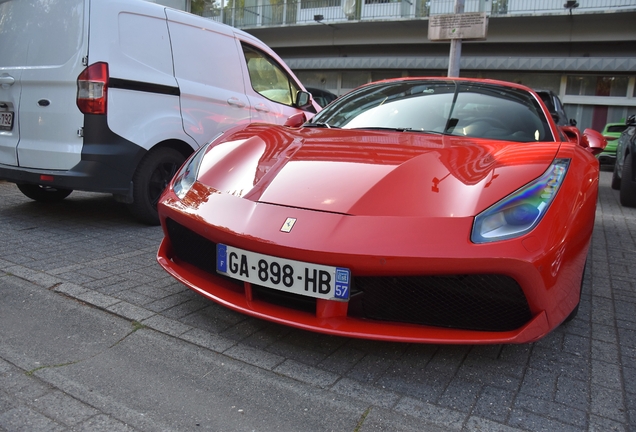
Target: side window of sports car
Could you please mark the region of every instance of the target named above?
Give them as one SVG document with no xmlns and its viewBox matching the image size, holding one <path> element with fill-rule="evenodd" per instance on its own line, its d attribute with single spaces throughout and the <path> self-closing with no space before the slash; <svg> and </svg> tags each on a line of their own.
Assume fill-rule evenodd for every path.
<svg viewBox="0 0 636 432">
<path fill-rule="evenodd" d="M 243 50 L 245 57 L 252 87 L 257 92 L 266 98 L 279 103 L 290 106 L 294 105 L 294 96 L 300 90 L 295 83 L 277 63 L 276 61 L 262 52 L 243 44 Z"/>
</svg>

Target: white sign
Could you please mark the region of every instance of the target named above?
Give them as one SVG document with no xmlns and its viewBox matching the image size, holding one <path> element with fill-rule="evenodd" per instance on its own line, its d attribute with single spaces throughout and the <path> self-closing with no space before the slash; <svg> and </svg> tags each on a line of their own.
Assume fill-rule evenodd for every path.
<svg viewBox="0 0 636 432">
<path fill-rule="evenodd" d="M 463 39 L 485 39 L 486 37 L 488 22 L 488 18 L 485 12 L 476 12 L 474 13 L 448 14 L 433 15 L 429 17 L 428 39 L 434 41 L 440 40 Z"/>
</svg>

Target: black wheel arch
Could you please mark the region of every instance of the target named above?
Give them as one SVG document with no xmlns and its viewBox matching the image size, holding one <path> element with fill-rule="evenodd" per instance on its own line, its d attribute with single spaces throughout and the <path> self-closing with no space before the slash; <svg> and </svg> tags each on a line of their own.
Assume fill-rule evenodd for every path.
<svg viewBox="0 0 636 432">
<path fill-rule="evenodd" d="M 185 157 L 183 158 L 188 158 L 195 150 L 187 143 L 181 140 L 177 139 L 169 139 L 160 142 L 153 146 L 149 151 L 153 151 L 154 149 L 161 148 L 171 148 L 181 153 Z"/>
</svg>

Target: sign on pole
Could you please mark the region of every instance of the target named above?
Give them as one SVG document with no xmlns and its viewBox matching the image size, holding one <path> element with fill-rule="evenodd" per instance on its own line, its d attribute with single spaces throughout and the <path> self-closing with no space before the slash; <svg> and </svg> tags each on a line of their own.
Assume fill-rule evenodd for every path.
<svg viewBox="0 0 636 432">
<path fill-rule="evenodd" d="M 439 41 L 457 39 L 485 39 L 487 34 L 488 18 L 486 12 L 477 12 L 473 13 L 445 14 L 429 16 L 428 39 L 434 41 Z"/>
</svg>

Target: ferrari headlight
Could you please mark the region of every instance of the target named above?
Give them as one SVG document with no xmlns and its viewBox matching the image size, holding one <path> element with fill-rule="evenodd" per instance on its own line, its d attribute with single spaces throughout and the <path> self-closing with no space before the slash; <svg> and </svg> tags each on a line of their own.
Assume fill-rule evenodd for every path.
<svg viewBox="0 0 636 432">
<path fill-rule="evenodd" d="M 198 178 L 199 169 L 208 147 L 222 135 L 222 133 L 220 133 L 209 142 L 197 150 L 181 168 L 174 178 L 172 189 L 179 199 L 183 199 Z"/>
<path fill-rule="evenodd" d="M 518 237 L 532 230 L 543 217 L 557 193 L 565 177 L 570 161 L 569 159 L 556 159 L 542 176 L 500 201 L 476 216 L 470 240 L 475 243 L 483 243 L 503 240 Z"/>
</svg>

